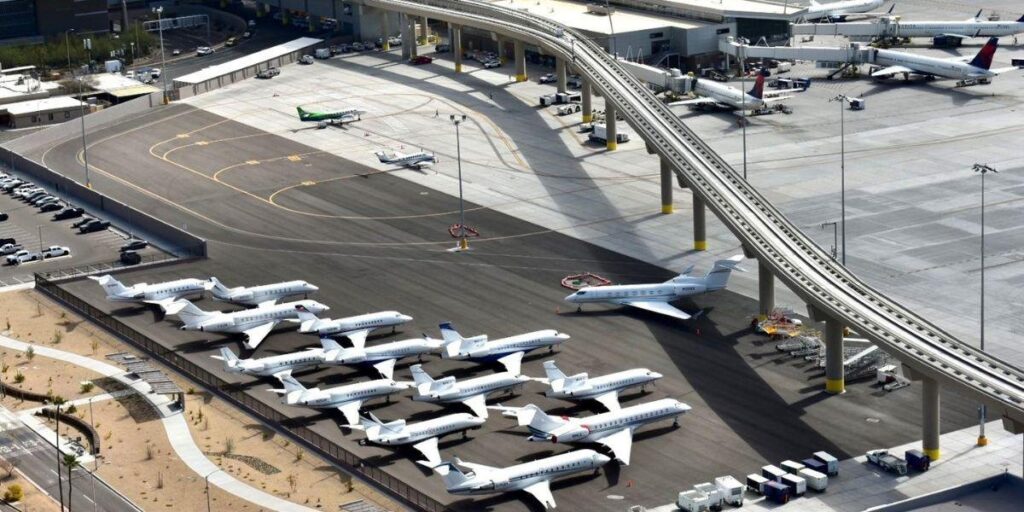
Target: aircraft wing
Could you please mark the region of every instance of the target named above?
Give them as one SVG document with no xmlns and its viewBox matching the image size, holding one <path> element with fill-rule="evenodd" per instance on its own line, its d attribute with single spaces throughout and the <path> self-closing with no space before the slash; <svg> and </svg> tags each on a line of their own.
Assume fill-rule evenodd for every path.
<svg viewBox="0 0 1024 512">
<path fill-rule="evenodd" d="M 597 441 L 599 443 L 605 445 L 611 450 L 617 459 L 621 461 L 624 465 L 628 465 L 630 458 L 632 442 L 632 428 L 624 428 L 613 434 Z"/>
<path fill-rule="evenodd" d="M 272 299 L 270 300 L 264 301 L 259 303 L 257 307 L 260 308 L 269 307 L 277 304 L 277 299 Z"/>
<path fill-rule="evenodd" d="M 419 464 L 429 468 L 433 468 L 438 466 L 442 463 L 438 449 L 438 437 L 432 437 L 413 445 L 414 448 L 424 455 L 426 460 L 415 461 Z"/>
<path fill-rule="evenodd" d="M 612 391 L 598 396 L 594 397 L 594 399 L 606 407 L 610 411 L 617 411 L 621 409 L 621 407 L 618 401 L 618 391 Z"/>
<path fill-rule="evenodd" d="M 684 320 L 689 320 L 692 316 L 665 302 L 641 301 L 626 300 L 617 302 L 620 304 L 629 306 L 664 315 Z"/>
<path fill-rule="evenodd" d="M 550 483 L 548 480 L 544 480 L 526 487 L 524 490 L 534 496 L 545 508 L 555 508 L 556 506 L 555 501 L 550 489 Z"/>
<path fill-rule="evenodd" d="M 359 411 L 362 405 L 362 400 L 355 400 L 338 406 L 338 408 L 344 415 L 348 423 L 347 427 L 352 428 L 360 427 Z"/>
<path fill-rule="evenodd" d="M 692 105 L 713 104 L 717 104 L 718 102 L 711 98 L 703 97 L 691 99 L 676 101 L 668 103 L 667 106 L 679 106 Z"/>
<path fill-rule="evenodd" d="M 477 416 L 484 419 L 488 418 L 488 414 L 485 397 L 483 394 L 474 395 L 462 401 L 463 403 L 469 407 L 473 412 Z"/>
<path fill-rule="evenodd" d="M 363 349 L 365 346 L 367 337 L 370 332 L 370 329 L 362 329 L 360 330 L 344 332 L 342 335 L 348 338 L 353 344 L 356 349 Z"/>
<path fill-rule="evenodd" d="M 521 351 L 506 355 L 498 360 L 506 369 L 506 371 L 513 375 L 517 376 L 521 374 L 521 363 L 525 353 Z"/>
<path fill-rule="evenodd" d="M 244 333 L 247 338 L 245 344 L 247 348 L 256 349 L 259 345 L 270 333 L 277 323 L 276 321 L 272 321 L 244 331 Z"/>
<path fill-rule="evenodd" d="M 384 360 L 372 365 L 379 373 L 383 378 L 389 379 L 393 379 L 394 368 L 397 361 L 397 359 L 391 358 L 393 359 Z"/>
<path fill-rule="evenodd" d="M 154 300 L 144 300 L 143 303 L 160 306 L 164 312 L 169 315 L 174 315 L 181 311 L 185 307 L 185 302 L 177 303 L 177 297 L 169 297 L 164 299 Z"/>
<path fill-rule="evenodd" d="M 916 73 L 916 71 L 910 68 L 903 66 L 896 65 L 884 68 L 876 71 L 871 74 L 872 77 L 886 77 L 904 73 Z"/>
</svg>

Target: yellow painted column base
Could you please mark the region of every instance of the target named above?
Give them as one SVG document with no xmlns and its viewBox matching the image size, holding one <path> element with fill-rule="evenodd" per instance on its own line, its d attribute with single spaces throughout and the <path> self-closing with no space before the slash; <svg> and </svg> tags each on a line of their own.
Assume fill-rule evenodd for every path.
<svg viewBox="0 0 1024 512">
<path fill-rule="evenodd" d="M 661 213 L 664 214 L 671 214 L 675 211 L 674 210 L 672 203 L 667 205 L 662 205 L 661 209 Z"/>
<path fill-rule="evenodd" d="M 758 322 L 767 320 L 768 316 L 767 314 L 761 313 L 758 316 Z"/>
<path fill-rule="evenodd" d="M 617 150 L 617 143 L 618 142 L 609 140 L 606 147 L 608 151 L 612 151 Z"/>
<path fill-rule="evenodd" d="M 460 63 L 456 63 L 454 68 L 456 73 L 461 73 L 462 71 L 462 64 Z"/>
<path fill-rule="evenodd" d="M 385 40 L 383 43 L 382 47 L 383 51 L 390 51 L 390 43 Z"/>
<path fill-rule="evenodd" d="M 988 440 L 986 436 L 982 435 L 978 437 L 977 442 L 977 446 L 987 446 L 988 444 Z"/>
<path fill-rule="evenodd" d="M 705 241 L 699 241 L 695 240 L 694 243 L 694 249 L 699 251 L 703 251 L 707 250 L 707 242 Z"/>
<path fill-rule="evenodd" d="M 922 450 L 929 458 L 932 462 L 933 461 L 939 460 L 940 456 L 940 448 L 931 449 L 927 449 L 927 448 Z"/>
<path fill-rule="evenodd" d="M 467 238 L 462 238 L 460 241 L 459 246 L 460 250 L 464 250 L 462 251 L 468 250 L 469 247 Z"/>
<path fill-rule="evenodd" d="M 833 394 L 840 394 L 845 392 L 845 383 L 844 379 L 826 379 L 826 392 Z"/>
<path fill-rule="evenodd" d="M 592 114 L 583 114 L 582 117 L 582 122 L 584 123 L 588 123 L 592 122 L 593 118 Z"/>
<path fill-rule="evenodd" d="M 522 82 L 527 81 L 528 78 L 526 74 L 517 74 L 516 77 L 516 81 L 518 82 Z"/>
</svg>

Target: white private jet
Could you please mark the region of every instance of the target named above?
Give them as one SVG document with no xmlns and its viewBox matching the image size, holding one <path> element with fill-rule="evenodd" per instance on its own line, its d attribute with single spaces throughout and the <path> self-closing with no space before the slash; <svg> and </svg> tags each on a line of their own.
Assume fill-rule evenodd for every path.
<svg viewBox="0 0 1024 512">
<path fill-rule="evenodd" d="M 470 408 L 478 417 L 487 418 L 486 398 L 488 394 L 503 390 L 511 393 L 515 387 L 521 386 L 532 379 L 517 373 L 522 355 L 512 354 L 498 361 L 515 369 L 457 382 L 455 377 L 451 376 L 435 380 L 428 375 L 418 363 L 410 367 L 417 392 L 413 400 L 437 403 L 446 403 L 461 402 Z"/>
<path fill-rule="evenodd" d="M 745 271 L 737 266 L 743 259 L 743 255 L 737 255 L 727 259 L 716 261 L 712 269 L 704 277 L 693 277 L 689 275 L 693 268 L 692 266 L 676 277 L 662 283 L 654 284 L 616 285 L 593 287 L 585 287 L 565 298 L 568 302 L 577 304 L 580 312 L 584 303 L 608 303 L 629 306 L 688 321 L 693 316 L 668 304 L 682 298 L 724 289 L 733 270 Z"/>
<path fill-rule="evenodd" d="M 906 80 L 911 75 L 948 78 L 960 80 L 959 86 L 977 83 L 987 83 L 993 77 L 1006 72 L 1021 69 L 1017 67 L 991 69 L 993 58 L 998 46 L 998 38 L 992 37 L 973 58 L 969 57 L 942 58 L 919 55 L 906 52 L 878 49 L 875 58 L 875 63 L 884 67 L 871 73 L 872 78 L 887 78 L 897 75 L 903 75 Z"/>
<path fill-rule="evenodd" d="M 647 385 L 663 377 L 663 375 L 645 368 L 637 368 L 591 378 L 585 372 L 571 376 L 566 376 L 556 365 L 554 361 L 545 361 L 544 366 L 549 388 L 544 394 L 549 397 L 576 401 L 592 399 L 599 402 L 610 411 L 616 411 L 621 409 L 618 399 L 619 393 L 626 389 L 639 386 L 642 392 Z"/>
<path fill-rule="evenodd" d="M 416 462 L 429 468 L 433 468 L 442 464 L 438 449 L 438 442 L 445 434 L 462 432 L 463 438 L 467 437 L 467 430 L 478 429 L 487 420 L 467 413 L 456 413 L 425 421 L 409 424 L 404 419 L 385 423 L 381 421 L 371 413 L 368 417 L 361 417 L 360 421 L 366 436 L 365 442 L 381 445 L 411 445 L 427 459 Z"/>
<path fill-rule="evenodd" d="M 465 338 L 458 333 L 450 322 L 444 322 L 439 325 L 444 342 L 444 349 L 441 354 L 445 359 L 484 361 L 495 361 L 508 355 L 518 353 L 520 357 L 533 350 L 541 348 L 547 348 L 553 352 L 555 346 L 565 342 L 570 336 L 552 329 L 537 331 L 489 341 L 487 335 L 481 335 Z"/>
<path fill-rule="evenodd" d="M 312 311 L 303 311 L 299 309 L 297 319 L 300 324 L 299 333 L 315 333 L 321 337 L 330 336 L 343 336 L 349 338 L 356 347 L 365 346 L 367 336 L 376 329 L 391 327 L 394 332 L 396 326 L 409 322 L 414 318 L 395 311 L 386 311 L 335 319 L 321 319 L 315 316 Z"/>
<path fill-rule="evenodd" d="M 478 464 L 464 462 L 457 458 L 434 469 L 443 477 L 448 492 L 455 495 L 468 495 L 491 494 L 519 490 L 524 490 L 538 500 L 546 509 L 557 507 L 550 489 L 550 481 L 573 474 L 592 470 L 596 472 L 612 459 L 604 455 L 588 449 L 582 449 L 503 468 L 499 468 Z M 459 469 L 460 465 L 471 469 L 471 473 L 466 473 Z"/>
<path fill-rule="evenodd" d="M 178 299 L 194 294 L 202 295 L 203 292 L 212 288 L 212 284 L 207 281 L 192 278 L 152 284 L 140 283 L 127 287 L 111 275 L 89 276 L 89 278 L 99 283 L 104 289 L 107 295 L 107 300 L 118 302 L 144 303 L 160 306 L 166 314 L 176 314 L 184 304 L 175 304 Z"/>
<path fill-rule="evenodd" d="M 667 398 L 620 409 L 583 418 L 559 417 L 550 416 L 538 407 L 532 404 L 522 407 L 493 406 L 490 408 L 504 410 L 503 415 L 511 416 L 517 419 L 519 426 L 527 426 L 531 434 L 527 441 L 562 443 L 598 443 L 608 447 L 619 461 L 626 465 L 630 462 L 631 449 L 634 432 L 643 425 L 673 418 L 673 426 L 678 426 L 678 416 L 690 410 L 690 406 L 671 398 Z"/>
<path fill-rule="evenodd" d="M 239 359 L 228 347 L 220 347 L 220 355 L 212 355 L 211 357 L 224 362 L 224 370 L 229 373 L 241 373 L 258 376 L 270 376 L 283 371 L 294 371 L 324 364 L 324 350 L 320 348 L 312 348 L 302 351 L 260 358 Z"/>
<path fill-rule="evenodd" d="M 310 293 L 318 291 L 319 288 L 305 281 L 298 280 L 250 287 L 241 286 L 232 288 L 227 287 L 215 277 L 208 279 L 212 283 L 211 294 L 215 300 L 229 302 L 249 306 L 264 306 L 276 304 L 279 300 L 292 295 L 302 295 L 306 296 Z"/>
<path fill-rule="evenodd" d="M 353 339 L 354 348 L 344 348 L 336 341 L 330 338 L 321 338 L 324 363 L 332 365 L 342 365 L 373 364 L 378 370 L 387 369 L 386 373 L 382 371 L 382 376 L 392 378 L 393 369 L 398 360 L 408 357 L 416 357 L 422 360 L 422 356 L 436 351 L 441 348 L 441 341 L 425 337 L 413 339 L 402 340 L 366 347 L 364 341 L 357 342 Z"/>
<path fill-rule="evenodd" d="M 427 167 L 429 167 L 438 162 L 438 158 L 434 154 L 423 151 L 409 154 L 405 154 L 395 151 L 387 152 L 378 150 L 375 154 L 381 163 L 396 165 L 417 169 L 418 170 Z"/>
<path fill-rule="evenodd" d="M 313 300 L 304 300 L 245 310 L 229 312 L 211 312 L 203 311 L 187 300 L 182 299 L 183 304 L 177 314 L 184 324 L 180 329 L 208 332 L 233 333 L 241 333 L 246 336 L 245 347 L 255 350 L 259 345 L 281 321 L 297 319 L 300 309 L 309 312 L 321 312 L 329 310 L 329 307 Z"/>
<path fill-rule="evenodd" d="M 871 11 L 880 7 L 885 3 L 885 0 L 842 0 L 833 2 L 821 3 L 815 0 L 810 0 L 810 4 L 805 10 L 797 12 L 797 17 L 810 20 L 826 19 L 844 21 L 848 15 L 854 14 L 866 16 L 879 16 L 883 13 L 872 13 Z M 892 12 L 895 4 L 890 8 L 888 13 Z"/>
<path fill-rule="evenodd" d="M 768 104 L 791 98 L 793 96 L 784 96 L 785 91 L 764 91 L 765 77 L 763 73 L 758 73 L 753 86 L 746 94 L 741 90 L 712 80 L 693 77 L 691 91 L 697 98 L 670 102 L 668 106 L 711 106 L 731 109 L 746 110 L 753 110 L 765 108 Z"/>
<path fill-rule="evenodd" d="M 273 389 L 269 391 L 283 395 L 282 402 L 287 405 L 300 406 L 321 409 L 329 409 L 336 408 L 342 412 L 348 422 L 346 426 L 352 428 L 361 428 L 359 411 L 365 401 L 373 398 L 384 397 L 390 402 L 390 395 L 408 389 L 409 385 L 386 378 L 335 387 L 322 390 L 316 387 L 308 389 L 291 376 L 291 371 L 287 370 L 273 375 L 283 384 L 284 389 Z"/>
</svg>

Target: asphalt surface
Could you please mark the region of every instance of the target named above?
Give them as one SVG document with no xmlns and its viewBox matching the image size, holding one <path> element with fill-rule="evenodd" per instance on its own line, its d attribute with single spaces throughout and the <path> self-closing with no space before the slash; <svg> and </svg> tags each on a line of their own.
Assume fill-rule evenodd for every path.
<svg viewBox="0 0 1024 512">
<path fill-rule="evenodd" d="M 495 337 L 551 327 L 573 335 L 554 355 L 528 356 L 522 369 L 526 375 L 543 376 L 542 362 L 553 357 L 567 373 L 603 374 L 632 367 L 647 367 L 666 375 L 648 394 L 629 393 L 621 401 L 627 405 L 668 396 L 693 406 L 676 430 L 668 422 L 644 428 L 636 435 L 630 467 L 607 466 L 600 476 L 582 475 L 554 484 L 554 497 L 568 510 L 620 510 L 633 503 L 658 503 L 674 499 L 676 492 L 725 473 L 741 477 L 767 463 L 804 458 L 821 449 L 841 458 L 873 448 L 919 440 L 920 396 L 916 385 L 889 394 L 868 383 L 850 384 L 846 395 L 832 396 L 823 393 L 823 372 L 805 362 L 796 363 L 750 332 L 749 317 L 757 311 L 754 301 L 727 291 L 676 304 L 689 311 L 705 308 L 705 316 L 688 324 L 640 312 L 596 305 L 579 314 L 561 300 L 568 292 L 558 285 L 563 276 L 583 270 L 599 273 L 617 282 L 655 282 L 675 276 L 671 272 L 470 204 L 472 223 L 482 234 L 470 253 L 454 254 L 446 229 L 458 220 L 458 199 L 188 106 L 174 105 L 90 134 L 94 187 L 210 240 L 210 259 L 192 264 L 129 272 L 124 282 L 150 281 L 215 275 L 231 287 L 305 278 L 322 288 L 313 298 L 332 306 L 331 317 L 395 308 L 416 318 L 396 334 L 371 339 L 404 339 L 425 332 L 437 337 L 437 321 L 450 320 L 466 335 L 485 333 Z M 447 495 L 441 481 L 410 461 L 416 452 L 357 445 L 360 434 L 340 430 L 341 413 L 286 407 L 265 390 L 278 383 L 221 374 L 295 419 L 282 426 L 307 425 L 400 479 L 459 510 L 538 510 L 538 505 L 522 492 L 467 500 Z M 219 362 L 209 357 L 220 345 L 242 350 L 238 338 L 176 330 L 176 323 L 147 308 L 108 304 L 94 282 L 68 283 L 68 289 L 212 371 L 220 371 Z M 508 418 L 494 416 L 466 442 L 453 437 L 441 443 L 442 455 L 499 467 L 567 450 L 568 446 L 529 444 Z M 519 396 L 494 400 L 519 406 L 531 402 L 554 414 L 585 415 L 601 412 L 595 404 L 579 406 L 542 397 L 542 385 L 530 382 Z M 425 420 L 443 412 L 441 407 L 411 401 L 407 395 L 387 405 L 372 404 L 367 408 L 383 419 Z M 369 372 L 343 368 L 300 372 L 299 381 L 323 388 L 372 377 Z M 316 339 L 279 328 L 254 354 L 264 356 L 316 345 Z M 942 431 L 964 428 L 974 422 L 974 405 L 945 392 Z M 47 150 L 44 163 L 71 176 L 82 171 L 75 161 L 75 141 Z M 492 371 L 470 364 L 433 359 L 424 364 L 429 374 L 467 377 Z M 406 360 L 396 371 L 398 379 L 409 379 Z M 225 307 L 205 299 L 197 305 L 209 310 Z"/>
<path fill-rule="evenodd" d="M 39 486 L 56 501 L 60 494 L 55 466 L 57 457 L 56 448 L 42 440 L 38 435 L 23 425 L 6 409 L 0 408 L 0 415 L 2 423 L 0 430 L 0 453 L 6 459 L 14 464 L 17 469 Z M 65 501 L 70 497 L 70 504 L 64 503 L 72 510 L 88 510 L 118 512 L 136 512 L 138 509 L 103 484 L 95 484 L 90 474 L 82 468 L 73 469 L 70 490 L 68 488 L 67 471 L 66 466 L 61 465 L 61 484 Z"/>
</svg>

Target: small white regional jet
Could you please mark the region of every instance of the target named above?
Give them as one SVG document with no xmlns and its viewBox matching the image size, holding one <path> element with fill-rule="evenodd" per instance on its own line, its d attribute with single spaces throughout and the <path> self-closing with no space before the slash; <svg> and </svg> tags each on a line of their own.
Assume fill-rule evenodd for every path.
<svg viewBox="0 0 1024 512">
<path fill-rule="evenodd" d="M 468 430 L 479 428 L 487 420 L 467 413 L 456 413 L 429 420 L 411 424 L 407 424 L 405 420 L 400 420 L 384 423 L 371 413 L 368 417 L 360 417 L 361 424 L 366 435 L 366 442 L 381 445 L 403 445 L 412 444 L 414 449 L 418 450 L 427 459 L 416 462 L 429 468 L 433 468 L 442 464 L 438 449 L 439 438 L 451 433 L 461 432 L 465 439 Z"/>
<path fill-rule="evenodd" d="M 750 91 L 745 93 L 741 90 L 709 79 L 692 78 L 693 84 L 691 91 L 697 98 L 671 102 L 666 105 L 673 106 L 712 106 L 731 109 L 745 110 L 754 110 L 764 108 L 771 103 L 791 98 L 793 96 L 783 96 L 787 91 L 764 91 L 765 77 L 763 73 L 758 73 L 753 86 Z"/>
<path fill-rule="evenodd" d="M 444 322 L 439 325 L 444 342 L 444 349 L 442 353 L 443 358 L 458 360 L 494 361 L 511 354 L 519 353 L 520 357 L 533 350 L 546 347 L 552 352 L 555 346 L 565 342 L 570 336 L 552 329 L 542 330 L 489 341 L 487 335 L 481 335 L 465 338 L 458 333 L 450 322 Z M 518 369 L 510 370 L 518 374 Z"/>
<path fill-rule="evenodd" d="M 920 55 L 904 52 L 880 49 L 876 52 L 875 63 L 885 67 L 870 74 L 874 78 L 886 78 L 901 74 L 907 79 L 911 74 L 916 75 L 962 80 L 960 86 L 969 83 L 986 83 L 994 76 L 1021 68 L 1015 67 L 991 69 L 993 58 L 998 46 L 998 38 L 992 36 L 973 59 L 969 57 L 940 58 Z"/>
<path fill-rule="evenodd" d="M 329 307 L 313 300 L 304 300 L 257 308 L 230 312 L 211 312 L 203 311 L 187 300 L 182 299 L 183 305 L 177 314 L 183 322 L 181 329 L 207 332 L 242 333 L 246 336 L 245 346 L 250 349 L 255 349 L 281 321 L 297 318 L 300 308 L 308 312 L 321 312 L 329 310 Z"/>
<path fill-rule="evenodd" d="M 824 19 L 837 20 L 845 20 L 847 15 L 856 14 L 870 16 L 879 14 L 870 12 L 883 5 L 886 0 L 842 0 L 833 2 L 821 3 L 815 0 L 810 0 L 810 5 L 803 11 L 797 13 L 799 17 L 810 20 Z M 891 13 L 896 4 L 894 4 L 889 11 Z"/>
<path fill-rule="evenodd" d="M 581 400 L 592 399 L 597 401 L 610 411 L 618 411 L 621 407 L 618 401 L 618 396 L 620 392 L 628 388 L 639 386 L 643 392 L 646 385 L 660 379 L 663 375 L 645 368 L 637 368 L 591 378 L 585 372 L 568 377 L 557 367 L 554 361 L 545 361 L 544 367 L 550 389 L 544 393 L 549 397 L 570 400 Z"/>
<path fill-rule="evenodd" d="M 629 464 L 634 431 L 647 424 L 669 419 L 673 419 L 673 426 L 678 426 L 678 416 L 690 410 L 690 406 L 672 398 L 667 398 L 583 418 L 554 417 L 547 414 L 533 403 L 523 407 L 492 406 L 491 408 L 506 411 L 517 418 L 519 426 L 527 426 L 531 434 L 527 441 L 561 443 L 599 443 L 609 448 L 618 460 L 625 465 Z"/>
<path fill-rule="evenodd" d="M 373 331 L 380 328 L 392 327 L 393 332 L 397 326 L 413 320 L 411 316 L 405 315 L 395 311 L 386 311 L 336 319 L 321 319 L 315 316 L 314 312 L 298 309 L 297 319 L 300 323 L 299 333 L 315 333 L 322 337 L 327 336 L 343 336 L 349 338 L 357 348 L 364 346 L 367 336 Z"/>
<path fill-rule="evenodd" d="M 434 154 L 423 151 L 410 154 L 405 154 L 394 151 L 390 152 L 378 151 L 375 154 L 381 163 L 397 165 L 412 168 L 419 170 L 425 167 L 429 167 L 438 162 L 437 158 Z"/>
<path fill-rule="evenodd" d="M 260 358 L 239 359 L 228 347 L 220 347 L 220 355 L 211 355 L 212 358 L 224 361 L 224 370 L 229 373 L 241 373 L 258 376 L 270 376 L 286 370 L 292 371 L 324 364 L 324 350 L 320 348 L 312 348 L 302 351 Z"/>
<path fill-rule="evenodd" d="M 276 304 L 280 300 L 291 295 L 307 295 L 318 290 L 319 288 L 305 281 L 298 280 L 250 287 L 239 286 L 241 287 L 228 288 L 215 277 L 208 279 L 212 284 L 211 293 L 214 299 L 249 306 L 264 306 Z"/>
<path fill-rule="evenodd" d="M 582 449 L 503 468 L 499 468 L 478 464 L 464 462 L 457 458 L 434 469 L 443 477 L 448 492 L 455 495 L 468 495 L 491 494 L 519 490 L 526 491 L 539 501 L 546 509 L 557 507 L 550 489 L 550 481 L 573 474 L 592 470 L 597 472 L 599 468 L 610 461 L 609 457 L 589 449 Z M 459 464 L 473 470 L 468 474 L 459 469 Z"/>
<path fill-rule="evenodd" d="M 88 276 L 93 280 L 98 282 L 106 292 L 108 300 L 115 302 L 127 302 L 152 304 L 160 306 L 166 314 L 176 314 L 183 305 L 176 304 L 177 300 L 185 296 L 196 294 L 202 295 L 204 291 L 211 289 L 212 284 L 207 281 L 192 278 L 152 284 L 140 283 L 127 287 L 111 275 Z"/>
<path fill-rule="evenodd" d="M 916 21 L 898 20 L 899 37 L 931 37 L 938 35 L 957 38 L 962 40 L 977 37 L 993 37 L 1010 36 L 1024 32 L 1024 15 L 1015 21 L 991 21 L 981 19 L 982 9 L 973 17 L 961 22 L 939 21 Z"/>
<path fill-rule="evenodd" d="M 390 395 L 408 388 L 409 384 L 397 382 L 391 379 L 380 379 L 335 387 L 322 390 L 316 387 L 308 389 L 291 376 L 291 371 L 287 370 L 273 375 L 284 385 L 284 389 L 271 389 L 270 391 L 283 395 L 282 403 L 295 406 L 303 406 L 319 409 L 327 409 L 336 408 L 343 413 L 350 428 L 360 428 L 359 411 L 365 401 L 373 398 L 384 397 L 390 402 Z"/>
<path fill-rule="evenodd" d="M 441 348 L 441 341 L 428 338 L 421 338 L 402 340 L 366 347 L 363 339 L 359 342 L 353 340 L 354 348 L 344 348 L 336 341 L 330 338 L 321 338 L 324 364 L 339 365 L 372 364 L 387 378 L 392 378 L 393 369 L 398 360 L 408 357 L 416 357 L 422 359 L 422 355 L 431 353 Z"/>
<path fill-rule="evenodd" d="M 582 303 L 608 303 L 629 306 L 684 320 L 689 320 L 692 316 L 667 303 L 686 297 L 724 289 L 733 270 L 745 271 L 737 266 L 743 259 L 743 255 L 737 255 L 727 259 L 716 261 L 712 269 L 704 277 L 691 277 L 692 266 L 676 277 L 659 284 L 614 285 L 594 287 L 585 287 L 565 298 L 566 301 L 579 305 L 577 311 L 582 310 Z"/>
<path fill-rule="evenodd" d="M 457 382 L 454 376 L 445 377 L 435 381 L 423 370 L 421 365 L 417 364 L 410 367 L 417 392 L 413 400 L 437 403 L 447 403 L 460 402 L 465 404 L 479 417 L 488 418 L 486 403 L 487 394 L 506 389 L 510 394 L 515 387 L 520 386 L 533 379 L 518 374 L 521 355 L 513 354 L 498 360 L 503 364 L 514 367 L 515 371 L 510 370 Z"/>
</svg>

